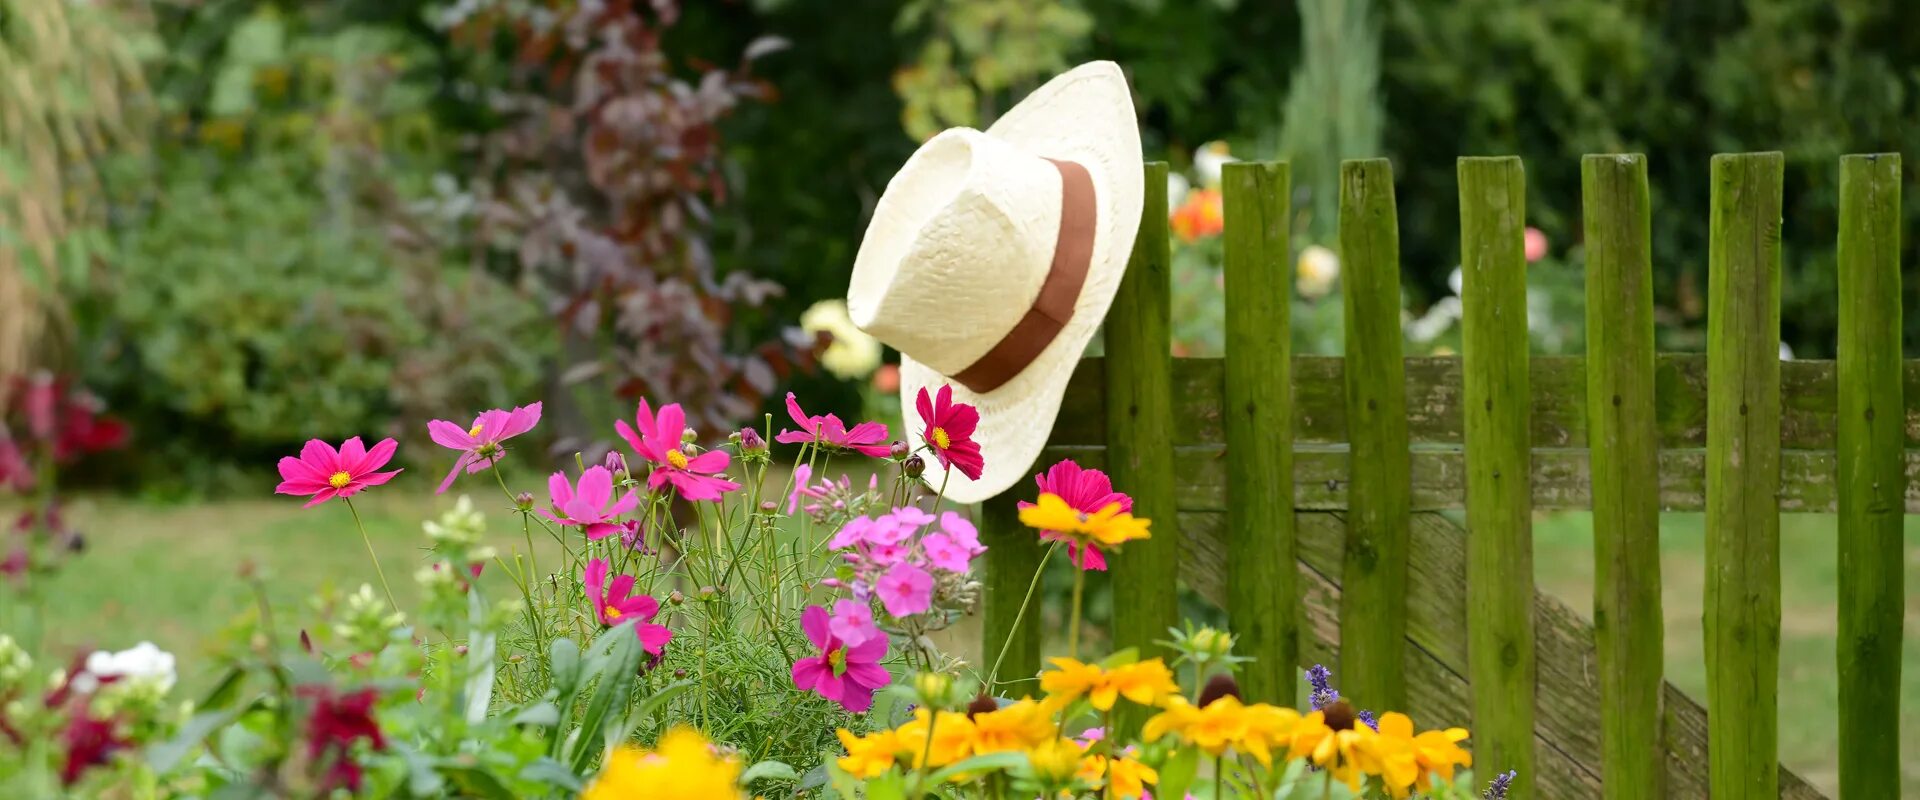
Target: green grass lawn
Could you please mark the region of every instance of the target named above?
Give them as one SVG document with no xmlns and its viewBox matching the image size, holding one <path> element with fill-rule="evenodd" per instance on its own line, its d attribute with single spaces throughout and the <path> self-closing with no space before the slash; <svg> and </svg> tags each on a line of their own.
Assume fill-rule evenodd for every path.
<svg viewBox="0 0 1920 800">
<path fill-rule="evenodd" d="M 348 591 L 375 580 L 364 546 L 345 507 L 335 502 L 309 510 L 288 497 L 175 506 L 104 497 L 76 501 L 71 512 L 92 543 L 49 587 L 46 614 L 50 652 L 69 653 L 80 647 L 125 648 L 145 638 L 182 656 L 183 683 L 191 690 L 211 677 L 195 671 L 193 654 L 202 651 L 228 621 L 254 601 L 237 575 L 245 563 L 265 576 L 275 608 L 296 619 L 306 616 L 305 602 L 327 586 Z M 1787 515 L 1782 521 L 1784 607 L 1780 702 L 1782 759 L 1817 785 L 1833 794 L 1837 720 L 1834 663 L 1837 574 L 1833 516 Z M 1704 696 L 1705 680 L 1701 633 L 1703 525 L 1699 514 L 1675 514 L 1664 517 L 1663 565 L 1667 677 L 1696 697 Z M 421 491 L 369 492 L 359 508 L 395 591 L 405 606 L 412 594 L 412 572 L 426 561 L 420 522 L 453 503 L 453 496 L 435 498 Z M 1545 517 L 1536 527 L 1536 569 L 1541 586 L 1584 612 L 1590 610 L 1593 572 L 1590 519 L 1582 513 Z M 1920 797 L 1920 518 L 1908 519 L 1908 617 L 1902 729 L 1907 795 Z M 475 501 L 487 512 L 494 543 L 505 554 L 528 547 L 498 493 L 474 488 Z M 554 543 L 535 539 L 544 566 L 558 563 Z M 495 568 L 484 579 L 491 592 L 513 591 Z"/>
</svg>

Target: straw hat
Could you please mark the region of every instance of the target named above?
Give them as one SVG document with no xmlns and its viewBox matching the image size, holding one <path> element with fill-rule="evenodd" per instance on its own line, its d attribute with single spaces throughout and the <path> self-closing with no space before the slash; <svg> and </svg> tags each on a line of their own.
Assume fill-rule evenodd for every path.
<svg viewBox="0 0 1920 800">
<path fill-rule="evenodd" d="M 930 462 L 923 479 L 958 503 L 979 502 L 1027 478 L 1052 429 L 1067 381 L 1110 306 L 1131 251 L 1143 203 L 1142 152 L 1128 85 L 1117 65 L 1103 61 L 1082 65 L 1046 83 L 984 131 L 952 128 L 926 141 L 889 182 L 860 245 L 847 297 L 853 323 L 902 354 L 900 390 L 911 446 L 920 447 L 923 424 L 912 412 L 918 391 L 952 384 L 955 402 L 976 405 L 982 418 L 973 438 L 981 447 L 985 466 L 978 481 Z"/>
</svg>

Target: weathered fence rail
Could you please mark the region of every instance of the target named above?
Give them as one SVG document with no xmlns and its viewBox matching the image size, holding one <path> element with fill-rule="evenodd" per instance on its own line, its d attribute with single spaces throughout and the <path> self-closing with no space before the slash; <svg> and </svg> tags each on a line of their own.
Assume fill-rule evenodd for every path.
<svg viewBox="0 0 1920 800">
<path fill-rule="evenodd" d="M 1169 354 L 1169 270 L 1165 216 L 1145 215 L 1130 269 L 1107 321 L 1106 356 L 1079 364 L 1045 455 L 1108 469 L 1156 531 L 1113 560 L 1113 579 L 1128 590 L 1113 619 L 1116 644 L 1149 647 L 1175 620 L 1180 583 L 1226 608 L 1245 651 L 1258 657 L 1244 684 L 1250 696 L 1296 702 L 1296 663 L 1334 665 L 1345 692 L 1375 706 L 1408 708 L 1423 725 L 1472 725 L 1479 766 L 1522 771 L 1513 798 L 1818 798 L 1819 794 L 1777 762 L 1781 511 L 1838 512 L 1840 784 L 1846 798 L 1899 796 L 1899 675 L 1903 609 L 1901 516 L 1920 507 L 1920 362 L 1900 358 L 1900 161 L 1897 155 L 1848 156 L 1840 161 L 1840 336 L 1837 362 L 1778 360 L 1782 157 L 1766 152 L 1713 159 L 1707 354 L 1655 354 L 1646 159 L 1636 155 L 1589 156 L 1582 162 L 1589 349 L 1587 357 L 1530 357 L 1526 332 L 1523 165 L 1517 158 L 1461 159 L 1464 352 L 1462 358 L 1402 358 L 1397 225 L 1390 164 L 1383 160 L 1346 162 L 1341 173 L 1341 241 L 1347 336 L 1345 358 L 1291 357 L 1288 333 L 1288 169 L 1281 163 L 1232 164 L 1225 169 L 1227 358 L 1174 360 Z M 1658 513 L 1666 508 L 1706 510 L 1706 706 L 1663 682 Z M 1019 490 L 985 503 L 987 651 L 1008 647 L 1001 675 L 1030 675 L 1040 668 L 1043 623 L 1013 624 L 1042 552 L 1012 513 Z M 1541 508 L 1592 508 L 1596 525 L 1594 623 L 1532 588 L 1531 514 Z M 1165 165 L 1146 165 L 1147 208 L 1162 208 Z"/>
</svg>

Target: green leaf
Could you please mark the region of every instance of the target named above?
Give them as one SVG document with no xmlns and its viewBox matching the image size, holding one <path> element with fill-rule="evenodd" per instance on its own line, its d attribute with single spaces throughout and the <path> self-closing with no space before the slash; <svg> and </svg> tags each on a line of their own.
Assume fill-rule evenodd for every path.
<svg viewBox="0 0 1920 800">
<path fill-rule="evenodd" d="M 765 760 L 751 766 L 742 775 L 738 783 L 744 786 L 749 785 L 758 780 L 771 780 L 794 781 L 799 780 L 800 775 L 793 767 L 782 762 L 771 760 Z"/>
<path fill-rule="evenodd" d="M 511 720 L 512 725 L 534 725 L 544 727 L 550 727 L 558 725 L 560 720 L 559 710 L 552 702 L 542 701 L 522 709 Z"/>
<path fill-rule="evenodd" d="M 578 776 L 563 764 L 551 758 L 542 757 L 528 765 L 518 776 L 520 780 L 545 784 L 557 787 L 572 793 L 578 793 L 584 788 L 584 784 Z"/>
<path fill-rule="evenodd" d="M 1140 660 L 1138 648 L 1130 647 L 1113 653 L 1098 663 L 1104 669 L 1110 669 L 1135 663 Z"/>
<path fill-rule="evenodd" d="M 244 682 L 248 671 L 240 667 L 234 667 L 229 669 L 204 697 L 197 707 L 203 710 L 211 710 L 224 707 L 235 701 Z"/>
<path fill-rule="evenodd" d="M 212 733 L 230 723 L 252 705 L 233 706 L 197 714 L 183 725 L 178 735 L 168 741 L 152 745 L 147 752 L 147 762 L 154 772 L 164 775 L 178 765 L 191 750 L 202 742 Z"/>
<path fill-rule="evenodd" d="M 635 632 L 638 619 L 615 626 L 609 634 L 619 634 L 612 640 L 608 654 L 601 662 L 596 688 L 586 707 L 576 741 L 572 745 L 568 761 L 576 773 L 583 772 L 600 752 L 607 733 L 609 716 L 614 709 L 624 707 L 637 680 L 639 667 L 645 654 Z"/>
<path fill-rule="evenodd" d="M 1159 783 L 1155 788 L 1155 797 L 1185 797 L 1189 788 L 1198 775 L 1200 754 L 1197 749 L 1185 748 L 1170 757 L 1158 770 L 1160 779 Z"/>
<path fill-rule="evenodd" d="M 865 782 L 866 800 L 905 800 L 906 792 L 904 777 L 900 773 L 891 771 Z"/>
<path fill-rule="evenodd" d="M 929 782 L 936 784 L 942 783 L 955 774 L 966 773 L 974 773 L 1010 769 L 1026 763 L 1027 757 L 1024 753 L 1007 751 L 974 756 L 948 766 L 935 773 L 929 778 Z"/>
<path fill-rule="evenodd" d="M 466 721 L 472 725 L 478 725 L 485 721 L 490 706 L 495 679 L 496 635 L 486 628 L 487 608 L 476 585 L 468 593 L 470 631 L 467 656 L 468 678 L 464 687 L 466 696 Z"/>
<path fill-rule="evenodd" d="M 552 686 L 556 693 L 556 701 L 559 705 L 566 706 L 572 703 L 581 676 L 581 653 L 578 643 L 568 637 L 555 640 L 550 647 L 550 668 L 552 676 Z"/>
<path fill-rule="evenodd" d="M 621 726 L 609 732 L 609 739 L 616 741 L 623 740 L 675 697 L 693 687 L 698 683 L 691 679 L 684 679 L 670 684 L 653 693 L 633 709 Z"/>
<path fill-rule="evenodd" d="M 440 771 L 456 789 L 451 796 L 489 798 L 493 800 L 515 800 L 516 796 L 494 775 L 483 767 L 466 765 L 458 766 L 441 765 Z"/>
</svg>

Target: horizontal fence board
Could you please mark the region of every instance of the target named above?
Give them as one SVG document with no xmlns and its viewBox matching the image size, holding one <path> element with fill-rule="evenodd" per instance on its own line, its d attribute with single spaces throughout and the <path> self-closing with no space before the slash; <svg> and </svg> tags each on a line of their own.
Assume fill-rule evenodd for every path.
<svg viewBox="0 0 1920 800">
<path fill-rule="evenodd" d="M 1417 512 L 1413 517 L 1410 544 L 1406 669 L 1409 713 L 1421 728 L 1469 724 L 1465 675 L 1467 659 L 1464 531 L 1443 515 Z M 1596 759 L 1601 728 L 1597 658 L 1590 625 L 1553 596 L 1536 593 L 1535 630 L 1538 657 L 1537 796 L 1544 798 L 1597 798 L 1601 793 Z M 1345 521 L 1338 513 L 1300 513 L 1296 525 L 1299 567 L 1305 593 L 1301 665 L 1336 662 L 1340 627 L 1337 616 Z M 1667 798 L 1707 797 L 1707 714 L 1702 706 L 1669 684 L 1664 689 Z M 1224 598 L 1225 516 L 1217 512 L 1187 512 L 1178 517 L 1183 542 L 1181 578 L 1188 587 L 1215 603 Z M 1781 771 L 1781 798 L 1815 800 L 1820 794 L 1793 773 Z M 1476 772 L 1487 777 L 1505 766 L 1476 763 Z M 1366 697 L 1348 697 L 1361 708 L 1372 708 Z"/>
<path fill-rule="evenodd" d="M 1535 356 L 1530 363 L 1532 444 L 1536 448 L 1578 448 L 1587 446 L 1585 357 L 1578 356 Z M 1838 401 L 1835 363 L 1828 360 L 1796 360 L 1781 363 L 1782 402 L 1781 447 L 1788 450 L 1831 450 L 1836 447 Z M 1465 442 L 1461 413 L 1461 362 L 1453 357 L 1406 358 L 1407 414 L 1410 438 L 1416 444 L 1459 444 Z M 1663 354 L 1656 357 L 1656 423 L 1662 449 L 1704 448 L 1707 397 L 1706 362 L 1704 354 Z M 1346 442 L 1348 424 L 1345 410 L 1343 358 L 1298 355 L 1293 360 L 1294 436 L 1298 444 L 1330 444 Z M 1225 374 L 1221 358 L 1183 358 L 1174 360 L 1174 439 L 1177 444 L 1216 444 L 1226 441 L 1221 410 Z M 1089 358 L 1079 364 L 1069 386 L 1050 442 L 1057 445 L 1097 445 L 1104 442 L 1103 359 Z M 1904 430 L 1907 447 L 1920 447 L 1920 360 L 1906 360 L 1901 371 L 1906 400 Z"/>
<path fill-rule="evenodd" d="M 1834 513 L 1838 508 L 1837 461 L 1833 451 L 1783 451 L 1781 458 L 1780 512 Z M 1535 449 L 1532 454 L 1532 493 L 1535 510 L 1590 508 L 1591 493 L 1586 449 Z M 1344 510 L 1349 458 L 1344 446 L 1295 446 L 1295 507 L 1299 510 Z M 1463 508 L 1465 470 L 1461 447 L 1420 447 L 1412 452 L 1412 509 L 1420 511 Z M 1217 445 L 1175 447 L 1175 487 L 1180 511 L 1222 511 L 1226 508 L 1224 447 Z M 1704 507 L 1706 454 L 1702 449 L 1660 451 L 1660 500 L 1662 511 L 1698 511 Z M 1056 446 L 1045 449 L 1036 469 L 1069 457 L 1085 467 L 1105 468 L 1104 447 Z M 1906 513 L 1920 514 L 1920 450 L 1908 449 L 1904 455 Z"/>
</svg>

